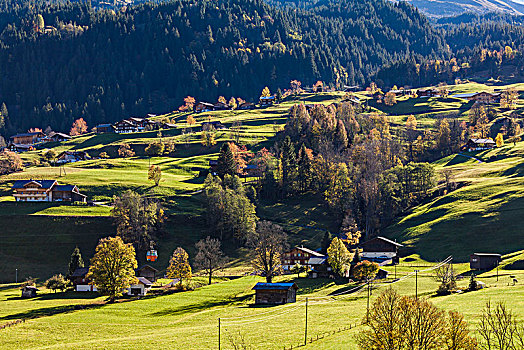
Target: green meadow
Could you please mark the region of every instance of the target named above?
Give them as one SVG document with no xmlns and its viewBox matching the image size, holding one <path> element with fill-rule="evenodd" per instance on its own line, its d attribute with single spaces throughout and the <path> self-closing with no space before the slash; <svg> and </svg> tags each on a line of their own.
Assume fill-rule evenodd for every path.
<svg viewBox="0 0 524 350">
<path fill-rule="evenodd" d="M 221 349 L 233 349 L 233 342 L 238 345 L 240 337 L 253 349 L 278 349 L 294 347 L 304 342 L 305 312 L 305 300 L 308 299 L 308 342 L 304 349 L 356 349 L 356 337 L 362 328 L 361 321 L 366 314 L 367 292 L 365 288 L 355 292 L 333 297 L 329 295 L 350 291 L 356 285 L 338 281 L 289 276 L 282 276 L 279 281 L 295 281 L 300 287 L 296 304 L 272 307 L 254 307 L 252 286 L 262 279 L 251 276 L 205 286 L 192 291 L 162 296 L 148 296 L 138 300 L 126 300 L 113 304 L 105 304 L 103 299 L 91 293 L 54 293 L 41 288 L 40 296 L 31 300 L 19 299 L 19 290 L 13 285 L 0 286 L 0 324 L 20 319 L 26 322 L 0 330 L 0 348 L 51 349 L 121 349 L 133 347 L 139 342 L 145 348 L 203 349 L 218 348 L 218 319 L 221 318 Z M 494 270 L 479 275 L 477 279 L 486 283 L 487 288 L 473 292 L 437 297 L 434 293 L 438 285 L 431 270 L 419 273 L 417 281 L 413 276 L 394 283 L 392 278 L 374 285 L 370 299 L 371 303 L 385 289 L 391 287 L 403 295 L 414 295 L 416 282 L 419 297 L 426 298 L 439 307 L 448 310 L 457 310 L 464 314 L 473 332 L 486 301 L 504 301 L 516 314 L 524 314 L 524 301 L 520 297 L 524 289 L 523 284 L 511 285 L 512 276 L 523 281 L 524 270 L 506 270 L 502 268 L 497 276 Z M 417 269 L 428 269 L 433 265 L 414 256 L 403 259 L 397 267 L 397 278 L 403 277 Z M 455 264 L 458 273 L 468 272 L 468 264 Z M 466 276 L 458 282 L 459 287 L 466 288 L 470 279 Z M 393 268 L 388 266 L 391 278 L 394 273 Z"/>
</svg>

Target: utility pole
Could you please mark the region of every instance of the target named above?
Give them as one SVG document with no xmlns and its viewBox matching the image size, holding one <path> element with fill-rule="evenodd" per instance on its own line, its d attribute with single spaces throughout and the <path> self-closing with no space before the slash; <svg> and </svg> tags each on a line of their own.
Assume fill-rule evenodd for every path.
<svg viewBox="0 0 524 350">
<path fill-rule="evenodd" d="M 15 272 L 15 283 L 18 283 L 18 270 L 16 267 Z"/>
<path fill-rule="evenodd" d="M 221 350 L 221 320 L 222 319 L 218 318 L 218 349 Z"/>
<path fill-rule="evenodd" d="M 395 277 L 395 281 L 397 278 L 397 264 L 394 264 Z"/>
<path fill-rule="evenodd" d="M 417 300 L 418 298 L 418 274 L 419 270 L 415 270 L 416 278 L 416 283 L 415 294 Z"/>
<path fill-rule="evenodd" d="M 307 338 L 308 320 L 308 299 L 306 296 L 305 318 L 305 332 L 304 345 L 308 344 L 307 343 Z"/>
<path fill-rule="evenodd" d="M 368 279 L 367 284 L 367 307 L 366 322 L 369 323 L 369 316 L 370 298 L 370 283 Z"/>
<path fill-rule="evenodd" d="M 499 279 L 499 264 L 497 261 L 497 270 L 496 268 L 497 272 L 497 283 Z"/>
</svg>

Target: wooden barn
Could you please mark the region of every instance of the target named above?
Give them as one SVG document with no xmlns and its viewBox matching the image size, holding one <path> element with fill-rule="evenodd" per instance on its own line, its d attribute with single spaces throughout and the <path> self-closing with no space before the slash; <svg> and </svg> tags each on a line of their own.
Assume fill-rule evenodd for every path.
<svg viewBox="0 0 524 350">
<path fill-rule="evenodd" d="M 136 276 L 139 277 L 143 277 L 152 282 L 156 282 L 159 271 L 153 267 L 149 265 L 145 265 L 140 268 L 136 270 Z"/>
<path fill-rule="evenodd" d="M 465 146 L 463 148 L 469 151 L 486 150 L 494 148 L 497 144 L 491 139 L 476 139 L 470 138 L 472 139 L 469 139 Z"/>
<path fill-rule="evenodd" d="M 253 288 L 256 294 L 255 299 L 255 304 L 283 304 L 296 302 L 296 291 L 298 290 L 298 286 L 294 283 L 257 283 Z"/>
<path fill-rule="evenodd" d="M 311 257 L 323 257 L 324 255 L 322 254 L 302 246 L 299 247 L 297 246 L 282 255 L 282 261 L 283 259 L 282 268 L 287 271 L 291 269 L 295 264 L 299 264 L 304 266 L 308 266 L 308 262 Z"/>
<path fill-rule="evenodd" d="M 388 239 L 384 237 L 378 236 L 367 241 L 361 244 L 360 247 L 363 250 L 362 257 L 367 260 L 380 262 L 395 258 L 398 252 L 398 248 L 403 246 L 403 245 Z"/>
<path fill-rule="evenodd" d="M 21 297 L 24 298 L 32 298 L 37 296 L 37 293 L 38 289 L 34 286 L 24 286 L 21 290 Z"/>
<path fill-rule="evenodd" d="M 470 256 L 470 269 L 483 270 L 488 270 L 497 267 L 502 260 L 501 254 L 487 253 L 475 253 Z"/>
</svg>

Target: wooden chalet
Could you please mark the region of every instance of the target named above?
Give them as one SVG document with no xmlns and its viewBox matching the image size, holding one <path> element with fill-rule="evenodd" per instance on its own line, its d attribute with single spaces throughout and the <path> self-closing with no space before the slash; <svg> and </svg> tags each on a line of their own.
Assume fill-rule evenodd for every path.
<svg viewBox="0 0 524 350">
<path fill-rule="evenodd" d="M 349 86 L 345 85 L 344 88 L 344 92 L 355 92 L 360 91 L 361 87 L 357 85 Z"/>
<path fill-rule="evenodd" d="M 97 134 L 106 133 L 114 133 L 115 131 L 115 127 L 111 124 L 100 124 L 96 126 L 96 132 Z"/>
<path fill-rule="evenodd" d="M 434 88 L 428 88 L 426 89 L 418 89 L 416 93 L 418 97 L 433 97 L 440 96 L 442 92 L 438 89 Z"/>
<path fill-rule="evenodd" d="M 295 264 L 298 264 L 309 267 L 308 262 L 311 257 L 323 257 L 324 255 L 315 251 L 309 249 L 302 246 L 298 247 L 298 246 L 287 252 L 283 253 L 282 258 L 282 267 L 285 271 L 289 271 Z"/>
<path fill-rule="evenodd" d="M 82 268 L 77 268 L 74 272 L 69 278 L 74 287 L 74 290 L 78 292 L 90 292 L 97 291 L 97 289 L 86 276 L 87 276 L 89 269 L 87 266 Z"/>
<path fill-rule="evenodd" d="M 244 110 L 250 110 L 255 108 L 255 104 L 250 102 L 245 102 L 241 104 L 237 107 L 237 109 Z"/>
<path fill-rule="evenodd" d="M 203 112 L 212 111 L 214 110 L 214 105 L 211 103 L 203 102 L 199 102 L 194 105 L 194 109 L 195 113 L 199 113 Z"/>
<path fill-rule="evenodd" d="M 484 91 L 480 92 L 472 93 L 459 94 L 456 94 L 451 97 L 453 97 L 465 99 L 469 101 L 473 101 L 484 104 L 490 104 L 499 102 L 502 94 L 499 92 L 492 93 Z"/>
<path fill-rule="evenodd" d="M 57 156 L 56 163 L 61 164 L 70 163 L 90 159 L 90 157 L 88 153 L 83 151 L 64 151 Z"/>
<path fill-rule="evenodd" d="M 281 304 L 292 303 L 296 302 L 296 293 L 299 287 L 294 283 L 257 283 L 253 288 L 255 291 L 255 304 L 274 304 L 272 305 Z"/>
<path fill-rule="evenodd" d="M 142 131 L 151 130 L 155 129 L 159 127 L 159 125 L 157 122 L 144 118 L 131 117 L 127 119 L 127 120 L 136 125 L 138 132 Z"/>
<path fill-rule="evenodd" d="M 387 279 L 389 272 L 383 269 L 379 269 L 376 274 L 375 279 Z"/>
<path fill-rule="evenodd" d="M 390 90 L 387 92 L 394 93 L 396 97 L 406 96 L 407 95 L 411 95 L 411 93 L 412 93 L 410 89 L 399 89 L 393 90 L 394 89 Z"/>
<path fill-rule="evenodd" d="M 114 128 L 116 133 L 131 133 L 138 132 L 138 126 L 134 123 L 126 119 L 118 122 L 114 124 Z"/>
<path fill-rule="evenodd" d="M 34 286 L 24 286 L 21 290 L 21 297 L 24 298 L 32 298 L 37 296 L 37 293 L 38 289 Z"/>
<path fill-rule="evenodd" d="M 51 131 L 53 132 L 49 133 L 48 138 L 50 141 L 57 142 L 62 142 L 71 139 L 71 136 L 63 133 Z"/>
<path fill-rule="evenodd" d="M 87 196 L 80 193 L 76 185 L 59 185 L 56 180 L 16 180 L 12 187 L 14 191 L 13 196 L 15 197 L 15 201 L 20 202 L 54 202 L 58 201 L 81 202 L 86 202 Z"/>
<path fill-rule="evenodd" d="M 378 236 L 367 241 L 359 245 L 363 252 L 361 255 L 363 259 L 372 261 L 381 262 L 396 258 L 397 257 L 398 249 L 399 247 L 403 247 L 403 245 L 388 239 L 384 237 Z"/>
<path fill-rule="evenodd" d="M 18 145 L 34 145 L 46 139 L 46 135 L 43 132 L 39 131 L 38 132 L 34 132 L 22 133 L 11 136 L 12 142 L 13 144 Z"/>
<path fill-rule="evenodd" d="M 306 265 L 310 267 L 309 276 L 312 278 L 326 278 L 334 276 L 331 266 L 327 263 L 327 256 L 315 257 L 310 257 Z"/>
<path fill-rule="evenodd" d="M 260 96 L 259 102 L 260 106 L 266 107 L 272 105 L 276 103 L 276 97 L 274 96 L 262 96 L 261 98 Z"/>
<path fill-rule="evenodd" d="M 9 149 L 10 150 L 16 152 L 23 152 L 30 151 L 35 149 L 35 146 L 31 144 L 18 144 L 10 143 L 8 147 Z"/>
<path fill-rule="evenodd" d="M 498 266 L 502 260 L 502 256 L 500 254 L 488 253 L 475 253 L 470 256 L 470 269 L 479 270 L 487 270 L 492 269 Z"/>
<path fill-rule="evenodd" d="M 494 148 L 496 146 L 496 142 L 491 139 L 475 139 L 471 138 L 473 139 L 469 139 L 465 146 L 463 148 L 469 151 L 473 151 L 486 150 Z"/>
<path fill-rule="evenodd" d="M 213 110 L 227 110 L 231 109 L 229 105 L 225 103 L 219 102 L 218 102 L 213 105 Z"/>
<path fill-rule="evenodd" d="M 158 273 L 159 275 L 159 270 L 158 270 L 153 267 L 149 265 L 145 265 L 140 268 L 136 270 L 136 276 L 139 277 L 143 277 L 152 282 L 156 282 L 157 278 Z"/>
<path fill-rule="evenodd" d="M 161 128 L 164 129 L 173 129 L 177 127 L 177 125 L 176 124 L 163 122 L 163 123 L 160 124 Z"/>
<path fill-rule="evenodd" d="M 211 129 L 220 130 L 227 129 L 227 127 L 219 121 L 213 121 L 211 122 L 202 122 L 202 130 L 206 130 Z"/>
<path fill-rule="evenodd" d="M 143 277 L 137 277 L 137 282 L 133 284 L 132 283 L 128 289 L 127 295 L 131 296 L 145 296 L 152 286 L 152 282 L 147 279 Z"/>
</svg>

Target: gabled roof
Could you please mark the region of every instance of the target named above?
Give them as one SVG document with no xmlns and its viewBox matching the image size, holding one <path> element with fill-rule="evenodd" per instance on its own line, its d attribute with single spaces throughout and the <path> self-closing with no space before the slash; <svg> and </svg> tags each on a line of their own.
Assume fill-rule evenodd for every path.
<svg viewBox="0 0 524 350">
<path fill-rule="evenodd" d="M 96 126 L 97 128 L 102 127 L 113 127 L 113 125 L 111 124 L 99 124 Z"/>
<path fill-rule="evenodd" d="M 381 236 L 377 236 L 361 244 L 363 245 L 371 241 L 376 240 L 376 239 L 381 240 L 390 244 L 394 245 L 398 247 L 403 247 L 403 245 L 391 240 Z"/>
<path fill-rule="evenodd" d="M 122 120 L 114 124 L 116 125 L 123 124 L 127 124 L 134 127 L 135 126 L 137 126 L 134 123 L 128 120 Z"/>
<path fill-rule="evenodd" d="M 491 253 L 475 253 L 472 255 L 479 256 L 486 256 L 501 257 L 501 254 Z"/>
<path fill-rule="evenodd" d="M 56 185 L 53 190 L 54 191 L 72 191 L 76 189 L 77 189 L 75 185 Z"/>
<path fill-rule="evenodd" d="M 198 102 L 195 106 L 200 104 L 201 105 L 207 106 L 209 107 L 213 107 L 214 105 L 214 104 L 206 102 Z"/>
<path fill-rule="evenodd" d="M 147 279 L 144 277 L 137 277 L 138 281 L 138 284 L 143 284 L 147 286 L 153 285 L 152 284 L 152 282 L 151 282 Z"/>
<path fill-rule="evenodd" d="M 147 269 L 154 270 L 152 271 L 158 272 L 160 271 L 155 268 L 151 266 L 146 264 L 146 265 L 143 266 L 135 270 L 138 271 L 136 272 L 141 271 Z"/>
<path fill-rule="evenodd" d="M 70 139 L 71 137 L 72 136 L 63 133 L 57 132 L 52 131 L 49 135 L 49 137 L 54 138 L 52 137 L 58 136 L 63 138 Z"/>
<path fill-rule="evenodd" d="M 89 269 L 89 267 L 84 267 L 82 268 L 77 268 L 73 273 L 71 276 L 72 277 L 83 277 L 88 273 Z"/>
<path fill-rule="evenodd" d="M 35 180 L 29 179 L 31 180 L 18 180 L 13 184 L 12 189 L 18 189 L 25 188 L 28 184 L 33 183 L 38 184 L 41 188 L 46 189 L 50 189 L 56 182 L 56 180 Z"/>
<path fill-rule="evenodd" d="M 11 138 L 20 137 L 31 136 L 40 135 L 44 133 L 42 132 L 32 132 L 30 133 L 22 133 L 11 136 Z"/>
<path fill-rule="evenodd" d="M 304 246 L 298 247 L 298 246 L 294 248 L 305 252 L 310 254 L 311 255 L 318 257 L 324 257 L 324 255 L 322 254 L 307 248 L 303 247 Z"/>
<path fill-rule="evenodd" d="M 263 283 L 259 282 L 251 289 L 256 290 L 288 290 L 292 288 L 297 289 L 298 289 L 298 286 L 294 283 Z"/>
<path fill-rule="evenodd" d="M 323 256 L 321 257 L 312 257 L 308 260 L 307 264 L 310 265 L 321 265 L 325 263 L 327 259 L 327 256 Z"/>
<path fill-rule="evenodd" d="M 263 96 L 259 98 L 261 99 L 259 100 L 272 100 L 277 98 L 274 96 Z"/>
<path fill-rule="evenodd" d="M 491 139 L 475 139 L 471 138 L 470 141 L 477 144 L 496 144 L 494 143 L 496 142 Z"/>
</svg>

